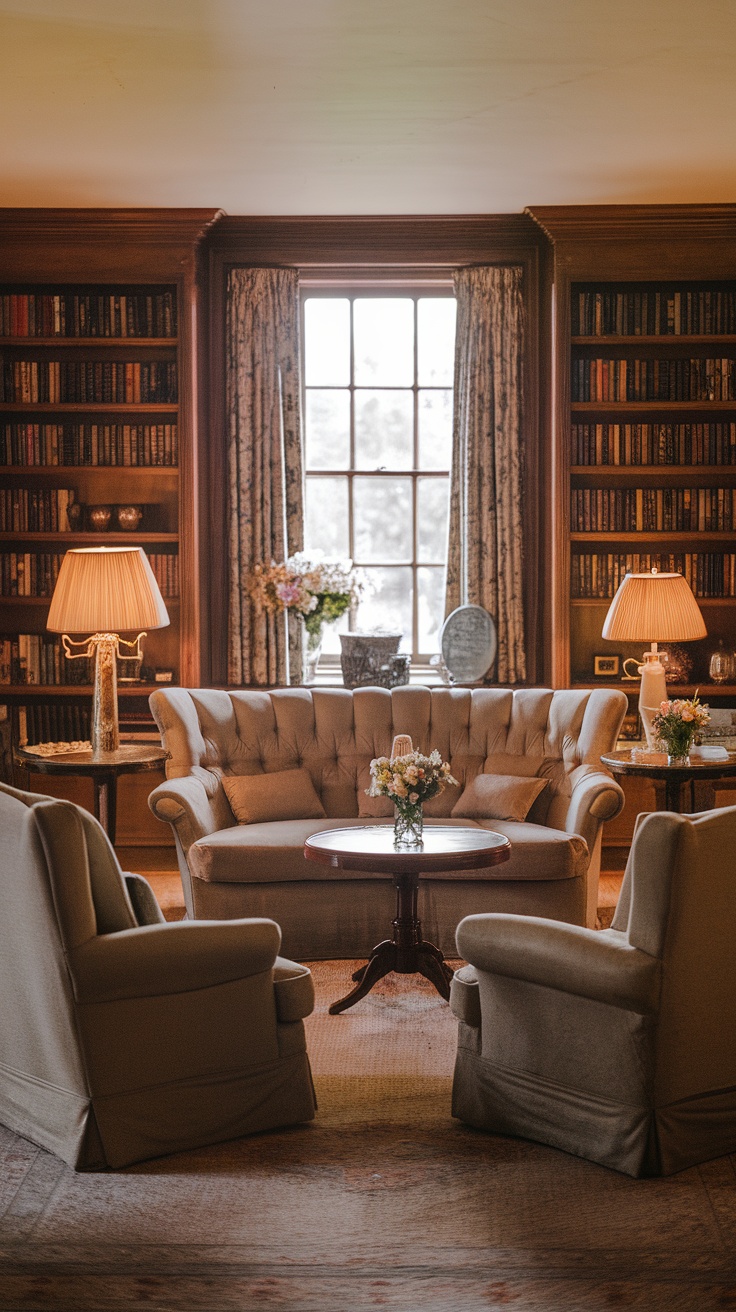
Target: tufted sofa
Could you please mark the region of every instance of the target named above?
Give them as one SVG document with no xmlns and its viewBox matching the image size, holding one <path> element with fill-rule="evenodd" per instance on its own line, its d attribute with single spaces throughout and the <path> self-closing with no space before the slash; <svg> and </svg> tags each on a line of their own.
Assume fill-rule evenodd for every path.
<svg viewBox="0 0 736 1312">
<path fill-rule="evenodd" d="M 241 691 L 168 689 L 154 691 L 149 702 L 169 755 L 166 779 L 148 799 L 155 815 L 173 826 L 188 915 L 195 918 L 271 917 L 281 925 L 284 952 L 297 959 L 365 956 L 389 931 L 395 893 L 386 877 L 333 870 L 303 859 L 303 843 L 312 832 L 349 825 L 390 823 L 393 812 L 389 799 L 366 797 L 371 758 L 388 753 L 395 733 L 408 733 L 419 751 L 439 750 L 460 783 L 425 806 L 425 823 L 475 825 L 505 833 L 513 843 L 510 861 L 492 869 L 422 877 L 419 910 L 425 936 L 453 956 L 456 924 L 466 915 L 490 910 L 540 915 L 578 924 L 595 923 L 602 823 L 621 811 L 623 790 L 600 765 L 600 754 L 614 747 L 626 707 L 626 697 L 616 690 L 570 691 L 400 687 L 390 691 L 378 688 Z M 306 767 L 327 817 L 238 825 L 224 792 L 222 776 L 280 772 Z M 450 814 L 463 787 L 479 774 L 547 778 L 549 782 L 524 821 L 454 818 Z"/>
</svg>

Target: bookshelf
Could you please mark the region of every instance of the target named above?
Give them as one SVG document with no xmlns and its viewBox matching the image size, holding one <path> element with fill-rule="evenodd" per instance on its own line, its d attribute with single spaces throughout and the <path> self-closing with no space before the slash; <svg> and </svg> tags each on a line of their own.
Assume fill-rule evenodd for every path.
<svg viewBox="0 0 736 1312">
<path fill-rule="evenodd" d="M 197 370 L 195 337 L 198 305 L 197 247 L 217 211 L 3 211 L 0 215 L 0 396 L 0 699 L 15 742 L 88 737 L 92 690 L 87 663 L 65 661 L 58 638 L 45 630 L 49 603 L 63 554 L 71 546 L 141 545 L 148 555 L 168 609 L 171 625 L 144 638 L 143 680 L 119 684 L 121 733 L 146 734 L 154 729 L 147 703 L 157 670 L 171 671 L 173 682 L 199 684 L 202 643 L 199 549 Z M 125 834 L 126 843 L 162 841 L 141 796 L 135 806 L 141 823 Z M 131 532 L 116 519 L 118 507 L 138 506 L 141 519 Z M 109 526 L 99 532 L 90 511 L 95 507 L 110 508 Z"/>
<path fill-rule="evenodd" d="M 626 570 L 666 569 L 684 572 L 694 591 L 708 627 L 708 639 L 678 646 L 691 665 L 679 682 L 667 684 L 673 695 L 699 694 L 715 708 L 736 707 L 736 685 L 711 682 L 708 658 L 721 641 L 731 651 L 736 645 L 736 206 L 679 206 L 543 207 L 529 212 L 549 238 L 552 299 L 551 365 L 556 397 L 551 438 L 553 493 L 549 543 L 550 679 L 555 687 L 617 686 L 629 695 L 631 730 L 635 732 L 639 681 L 622 678 L 624 659 L 641 656 L 641 644 L 615 644 L 602 641 L 601 631 L 610 600 Z M 624 851 L 637 810 L 653 809 L 651 787 L 626 783 L 627 805 L 622 816 L 604 831 L 604 844 Z M 596 656 L 618 658 L 618 673 L 596 674 Z"/>
</svg>

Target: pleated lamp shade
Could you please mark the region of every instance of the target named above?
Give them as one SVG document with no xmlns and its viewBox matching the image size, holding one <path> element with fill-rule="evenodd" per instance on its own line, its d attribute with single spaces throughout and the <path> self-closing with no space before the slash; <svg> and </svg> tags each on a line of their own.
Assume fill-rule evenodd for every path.
<svg viewBox="0 0 736 1312">
<path fill-rule="evenodd" d="M 83 634 L 150 630 L 169 625 L 169 617 L 156 580 L 145 552 L 140 547 L 68 549 L 62 561 L 47 620 L 47 628 L 53 632 Z"/>
<path fill-rule="evenodd" d="M 707 636 L 706 626 L 694 595 L 684 576 L 679 573 L 652 573 L 626 574 L 613 599 L 602 629 L 602 638 L 617 641 L 667 642 L 693 640 Z"/>
</svg>

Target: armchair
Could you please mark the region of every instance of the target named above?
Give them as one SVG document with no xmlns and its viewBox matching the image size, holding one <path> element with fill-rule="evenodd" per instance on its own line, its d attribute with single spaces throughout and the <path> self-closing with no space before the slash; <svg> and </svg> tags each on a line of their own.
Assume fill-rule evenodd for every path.
<svg viewBox="0 0 736 1312">
<path fill-rule="evenodd" d="M 736 913 L 733 878 L 736 847 L 736 806 L 685 817 L 665 812 L 640 816 L 612 928 L 602 932 L 538 918 L 499 914 L 474 915 L 463 920 L 457 930 L 458 953 L 471 964 L 455 974 L 450 1002 L 460 1024 L 453 1094 L 453 1115 L 476 1127 L 538 1140 L 634 1176 L 667 1174 L 736 1149 L 736 976 L 733 965 Z"/>
<path fill-rule="evenodd" d="M 315 1106 L 302 1020 L 313 1008 L 313 984 L 309 970 L 278 957 L 280 928 L 271 920 L 162 924 L 149 886 L 138 876 L 125 883 L 112 847 L 98 822 L 75 804 L 0 786 L 0 899 L 0 989 L 0 1122 L 81 1169 L 112 1167 L 313 1118 Z"/>
</svg>

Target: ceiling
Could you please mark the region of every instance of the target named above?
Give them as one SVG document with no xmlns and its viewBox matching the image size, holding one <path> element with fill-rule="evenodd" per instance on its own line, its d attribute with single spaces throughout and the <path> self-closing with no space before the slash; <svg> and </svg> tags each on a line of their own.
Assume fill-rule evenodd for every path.
<svg viewBox="0 0 736 1312">
<path fill-rule="evenodd" d="M 219 206 L 232 214 L 431 214 L 520 212 L 525 205 L 661 202 L 726 202 L 736 200 L 736 5 L 730 0 L 355 0 L 0 0 L 0 206 Z"/>
</svg>

